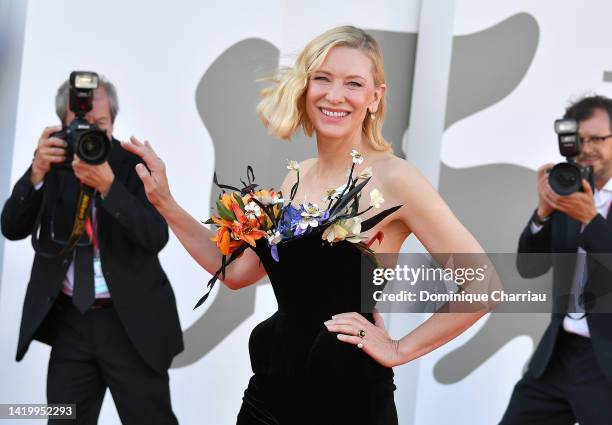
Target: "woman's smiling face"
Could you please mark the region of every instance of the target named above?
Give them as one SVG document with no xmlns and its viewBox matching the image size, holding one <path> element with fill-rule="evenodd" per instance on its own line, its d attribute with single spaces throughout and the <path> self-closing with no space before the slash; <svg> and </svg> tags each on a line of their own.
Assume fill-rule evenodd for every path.
<svg viewBox="0 0 612 425">
<path fill-rule="evenodd" d="M 309 79 L 306 98 L 306 111 L 316 133 L 327 138 L 338 139 L 349 137 L 360 133 L 369 112 L 376 112 L 384 88 L 375 86 L 372 71 L 372 63 L 369 57 L 360 50 L 348 47 L 339 46 L 331 49 L 320 68 L 313 72 Z"/>
</svg>

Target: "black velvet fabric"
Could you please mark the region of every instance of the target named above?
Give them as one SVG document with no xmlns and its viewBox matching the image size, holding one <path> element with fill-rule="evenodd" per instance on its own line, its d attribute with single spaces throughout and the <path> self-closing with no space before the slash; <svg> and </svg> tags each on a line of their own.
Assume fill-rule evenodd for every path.
<svg viewBox="0 0 612 425">
<path fill-rule="evenodd" d="M 289 379 L 255 374 L 251 379 L 243 397 L 243 402 L 237 420 L 237 425 L 283 425 L 287 424 L 298 425 L 336 425 L 340 424 L 363 425 L 397 425 L 398 421 L 393 396 L 395 386 L 391 380 L 354 382 L 302 380 Z"/>
<path fill-rule="evenodd" d="M 254 328 L 249 341 L 249 346 L 253 376 L 245 393 L 243 404 L 238 419 L 238 424 L 313 424 L 340 423 L 363 424 L 398 424 L 393 397 L 393 370 L 383 366 L 354 345 L 338 340 L 336 334 L 328 331 L 323 323 L 335 314 L 347 312 L 359 312 L 372 323 L 371 303 L 361 303 L 361 275 L 376 266 L 375 261 L 350 242 L 344 241 L 331 246 L 321 240 L 322 228 L 310 233 L 281 242 L 278 247 L 279 262 L 273 260 L 266 240 L 260 239 L 255 249 L 269 276 L 278 304 L 278 311 Z"/>
</svg>

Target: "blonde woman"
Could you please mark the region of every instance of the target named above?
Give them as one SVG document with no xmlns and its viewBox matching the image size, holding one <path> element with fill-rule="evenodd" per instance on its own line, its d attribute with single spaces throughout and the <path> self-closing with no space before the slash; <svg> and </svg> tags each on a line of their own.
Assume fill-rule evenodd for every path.
<svg viewBox="0 0 612 425">
<path fill-rule="evenodd" d="M 280 310 L 253 330 L 249 343 L 253 373 L 238 416 L 238 424 L 397 424 L 392 367 L 412 361 L 456 337 L 478 320 L 486 311 L 469 314 L 435 314 L 403 338 L 393 340 L 376 310 L 360 313 L 360 260 L 365 247 L 375 248 L 377 252 L 396 253 L 412 232 L 431 253 L 481 253 L 482 248 L 418 171 L 407 162 L 393 155 L 381 132 L 385 114 L 386 87 L 382 55 L 377 42 L 363 30 L 348 25 L 330 30 L 310 41 L 292 68 L 280 71 L 270 87 L 264 90 L 257 111 L 270 132 L 281 139 L 288 139 L 300 129 L 315 137 L 318 155 L 299 164 L 291 162 L 289 172 L 280 189 L 285 198 L 277 226 L 226 268 L 223 283 L 233 290 L 252 285 L 268 273 Z M 216 236 L 179 206 L 170 193 L 163 164 L 146 141 L 143 145 L 133 137 L 123 148 L 141 156 L 149 169 L 141 164 L 136 167 L 151 203 L 155 205 L 186 249 L 201 266 L 215 274 L 223 255 L 242 235 Z M 362 205 L 370 194 L 370 208 L 353 209 L 348 208 L 362 191 Z M 393 207 L 382 214 L 377 207 L 382 203 Z M 353 179 L 347 182 L 347 169 L 352 168 Z M 256 205 L 245 213 L 256 215 Z"/>
</svg>

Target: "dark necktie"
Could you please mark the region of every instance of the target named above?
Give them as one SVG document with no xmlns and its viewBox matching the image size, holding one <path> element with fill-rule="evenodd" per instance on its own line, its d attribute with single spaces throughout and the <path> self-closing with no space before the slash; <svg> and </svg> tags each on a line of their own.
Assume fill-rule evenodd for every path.
<svg viewBox="0 0 612 425">
<path fill-rule="evenodd" d="M 87 245 L 85 246 L 78 246 L 75 251 L 74 268 L 73 303 L 76 308 L 83 314 L 91 307 L 95 299 L 94 277 L 93 264 L 93 245 Z"/>
<path fill-rule="evenodd" d="M 570 291 L 570 299 L 568 316 L 573 319 L 580 319 L 585 316 L 584 289 L 588 280 L 587 265 L 587 255 L 585 251 L 577 253 L 575 276 Z"/>
</svg>

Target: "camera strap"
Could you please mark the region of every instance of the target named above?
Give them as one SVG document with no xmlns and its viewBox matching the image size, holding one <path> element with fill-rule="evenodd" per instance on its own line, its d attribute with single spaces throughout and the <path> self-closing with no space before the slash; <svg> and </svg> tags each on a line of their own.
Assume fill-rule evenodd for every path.
<svg viewBox="0 0 612 425">
<path fill-rule="evenodd" d="M 54 258 L 61 257 L 72 252 L 85 232 L 87 220 L 90 211 L 94 193 L 94 189 L 82 184 L 79 193 L 73 226 L 70 236 L 62 249 L 56 253 L 52 253 L 44 252 L 41 248 L 38 232 L 41 226 L 42 215 L 45 205 L 46 192 L 40 209 L 39 209 L 35 224 L 32 233 L 32 245 L 36 252 L 46 258 Z"/>
<path fill-rule="evenodd" d="M 85 185 L 81 185 L 74 222 L 72 231 L 67 243 L 58 255 L 61 256 L 72 251 L 76 246 L 85 231 L 87 219 L 91 208 L 93 194 L 93 190 Z"/>
</svg>

